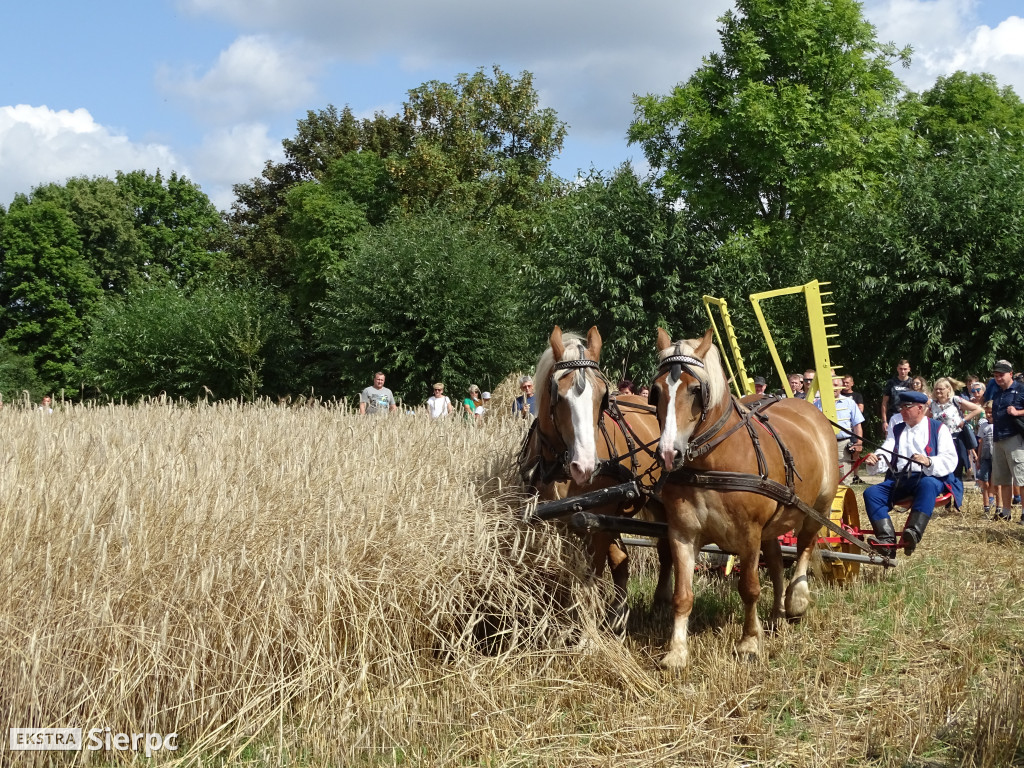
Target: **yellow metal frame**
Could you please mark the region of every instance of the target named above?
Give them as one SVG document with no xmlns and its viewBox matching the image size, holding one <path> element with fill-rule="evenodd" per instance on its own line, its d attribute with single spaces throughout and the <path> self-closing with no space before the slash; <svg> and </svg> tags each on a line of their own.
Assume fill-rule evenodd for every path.
<svg viewBox="0 0 1024 768">
<path fill-rule="evenodd" d="M 755 393 L 753 381 L 748 374 L 738 344 L 726 301 L 715 297 L 704 295 L 702 300 L 710 321 L 719 349 L 723 351 L 722 358 L 726 366 L 732 387 L 737 397 Z M 711 308 L 712 304 L 718 308 L 732 357 L 739 375 L 735 375 L 728 357 L 725 353 L 726 346 L 723 342 L 714 314 Z"/>
<path fill-rule="evenodd" d="M 835 399 L 832 385 L 833 370 L 840 366 L 833 366 L 830 360 L 829 350 L 838 348 L 838 344 L 830 343 L 839 336 L 834 330 L 838 324 L 826 322 L 826 318 L 834 317 L 835 313 L 825 311 L 825 307 L 833 307 L 833 302 L 823 301 L 823 297 L 831 296 L 831 291 L 822 291 L 822 287 L 831 284 L 812 281 L 804 285 L 753 294 L 749 297 L 775 365 L 788 396 L 793 394 L 785 371 L 759 302 L 775 297 L 804 293 L 807 309 L 814 361 L 815 377 L 807 394 L 808 399 L 812 399 L 817 392 L 821 395 L 822 409 L 825 416 L 834 422 L 837 418 Z M 824 380 L 830 384 L 822 390 L 819 385 Z"/>
<path fill-rule="evenodd" d="M 822 299 L 831 296 L 831 292 L 821 290 L 828 282 L 812 281 L 804 285 L 751 294 L 749 298 L 785 392 L 791 398 L 793 393 L 789 385 L 787 373 L 780 358 L 761 306 L 761 301 L 785 295 L 804 294 L 808 315 L 814 361 L 815 377 L 807 396 L 812 399 L 816 393 L 820 394 L 823 414 L 833 422 L 837 420 L 835 397 L 831 383 L 835 366 L 831 363 L 829 350 L 838 348 L 836 325 L 826 320 L 835 317 L 835 313 L 824 311 L 834 303 Z M 754 393 L 753 380 L 749 377 L 738 344 L 726 300 L 706 295 L 702 299 L 734 391 L 739 396 Z M 711 306 L 718 308 L 725 334 L 724 341 Z M 818 384 L 825 380 L 830 384 L 822 390 Z M 729 359 L 730 355 L 735 364 L 735 373 Z"/>
</svg>

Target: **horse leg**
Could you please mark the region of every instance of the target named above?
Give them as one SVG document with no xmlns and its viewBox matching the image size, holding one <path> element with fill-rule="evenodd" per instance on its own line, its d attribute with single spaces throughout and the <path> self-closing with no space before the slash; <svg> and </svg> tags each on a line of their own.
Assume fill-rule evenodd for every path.
<svg viewBox="0 0 1024 768">
<path fill-rule="evenodd" d="M 607 549 L 607 556 L 611 571 L 613 583 L 613 598 L 606 613 L 606 622 L 610 630 L 617 635 L 624 634 L 629 614 L 628 603 L 629 557 L 625 548 L 617 538 L 612 538 Z"/>
<path fill-rule="evenodd" d="M 689 616 L 692 610 L 694 598 L 692 583 L 696 558 L 696 542 L 684 540 L 677 533 L 670 533 L 669 545 L 673 558 L 675 573 L 675 585 L 673 597 L 673 631 L 669 642 L 667 654 L 663 657 L 660 663 L 662 667 L 668 669 L 685 667 L 688 662 L 687 636 Z"/>
<path fill-rule="evenodd" d="M 783 604 L 785 591 L 785 585 L 783 561 L 781 547 L 778 539 L 774 538 L 770 540 L 762 542 L 762 551 L 772 584 L 773 594 L 773 605 L 769 620 L 769 629 L 773 631 L 785 616 Z"/>
<path fill-rule="evenodd" d="M 797 550 L 798 554 L 793 576 L 786 592 L 785 608 L 787 617 L 792 620 L 798 619 L 804 616 L 810 605 L 810 593 L 807 577 L 809 562 L 816 545 L 820 526 L 817 522 L 807 517 L 797 537 Z"/>
<path fill-rule="evenodd" d="M 738 589 L 741 599 L 744 604 L 744 620 L 742 637 L 733 650 L 742 659 L 754 659 L 760 654 L 763 631 L 757 612 L 757 604 L 760 594 L 759 570 L 758 566 L 761 544 L 758 530 L 757 535 L 749 536 L 739 553 L 743 567 L 740 574 Z"/>
<path fill-rule="evenodd" d="M 654 595 L 654 605 L 669 605 L 673 597 L 673 586 L 672 582 L 673 566 L 671 547 L 667 539 L 658 539 L 657 550 L 659 561 L 659 572 L 657 585 Z"/>
</svg>

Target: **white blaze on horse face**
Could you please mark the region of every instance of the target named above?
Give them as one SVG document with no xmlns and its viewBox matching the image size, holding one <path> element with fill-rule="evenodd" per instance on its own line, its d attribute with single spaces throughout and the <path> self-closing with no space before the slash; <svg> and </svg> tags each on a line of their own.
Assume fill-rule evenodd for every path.
<svg viewBox="0 0 1024 768">
<path fill-rule="evenodd" d="M 674 467 L 677 453 L 681 456 L 685 454 L 689 438 L 693 428 L 693 423 L 681 432 L 678 426 L 677 403 L 677 395 L 682 384 L 681 379 L 670 381 L 670 377 L 666 381 L 666 386 L 668 393 L 665 422 L 659 444 L 659 451 L 664 465 L 668 470 Z"/>
<path fill-rule="evenodd" d="M 574 387 L 570 387 L 565 399 L 569 407 L 574 434 L 570 464 L 570 471 L 574 480 L 580 485 L 589 483 L 596 467 L 596 445 L 594 424 L 595 418 L 594 389 L 587 378 L 582 394 L 577 395 Z"/>
</svg>

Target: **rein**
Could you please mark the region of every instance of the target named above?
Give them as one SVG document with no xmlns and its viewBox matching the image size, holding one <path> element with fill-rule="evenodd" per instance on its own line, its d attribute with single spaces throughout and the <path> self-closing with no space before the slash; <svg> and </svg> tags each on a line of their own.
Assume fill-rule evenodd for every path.
<svg viewBox="0 0 1024 768">
<path fill-rule="evenodd" d="M 804 514 L 836 535 L 873 557 L 881 557 L 884 562 L 887 558 L 878 555 L 870 545 L 851 534 L 799 498 L 796 493 L 794 477 L 798 477 L 792 456 L 781 437 L 769 422 L 769 416 L 762 412 L 783 399 L 772 396 L 760 400 L 751 407 L 745 407 L 735 397 L 731 398 L 731 405 L 711 428 L 700 433 L 697 439 L 704 438 L 698 456 L 704 456 L 746 425 L 757 458 L 759 474 L 692 468 L 684 465 L 663 473 L 654 492 L 659 492 L 664 483 L 671 480 L 680 484 L 716 491 L 745 491 L 761 494 L 785 506 L 795 506 Z M 767 465 L 757 434 L 751 422 L 755 418 L 774 438 L 782 454 L 786 470 L 786 484 L 771 480 L 767 475 Z M 723 433 L 718 435 L 734 412 L 740 414 L 740 421 Z M 691 454 L 688 446 L 687 457 Z"/>
</svg>

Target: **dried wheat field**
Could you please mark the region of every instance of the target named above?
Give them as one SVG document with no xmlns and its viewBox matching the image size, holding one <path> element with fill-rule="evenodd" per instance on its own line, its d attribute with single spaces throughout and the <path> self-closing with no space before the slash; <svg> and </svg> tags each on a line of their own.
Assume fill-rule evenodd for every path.
<svg viewBox="0 0 1024 768">
<path fill-rule="evenodd" d="M 873 766 L 1006 765 L 1024 763 L 1024 526 L 982 521 L 979 496 L 969 496 L 963 512 L 936 515 L 918 552 L 892 573 L 866 572 L 852 586 L 811 585 L 815 603 L 806 620 L 768 637 L 762 660 L 743 664 L 732 657 L 741 605 L 729 581 L 707 575 L 698 580 L 689 670 L 669 676 L 655 666 L 669 628 L 667 613 L 652 607 L 653 553 L 639 549 L 629 628 L 623 642 L 600 633 L 595 620 L 607 586 L 588 578 L 582 543 L 552 527 L 534 530 L 517 521 L 524 499 L 515 482 L 514 460 L 525 425 L 503 418 L 476 428 L 456 420 L 431 424 L 424 416 L 358 417 L 342 408 L 158 404 L 61 408 L 52 415 L 6 407 L 0 413 L 6 441 L 0 483 L 0 712 L 7 727 L 75 727 L 178 734 L 177 749 L 153 754 L 160 765 L 533 766 Z M 119 765 L 146 757 L 136 752 L 11 752 L 3 735 L 2 763 Z"/>
</svg>

